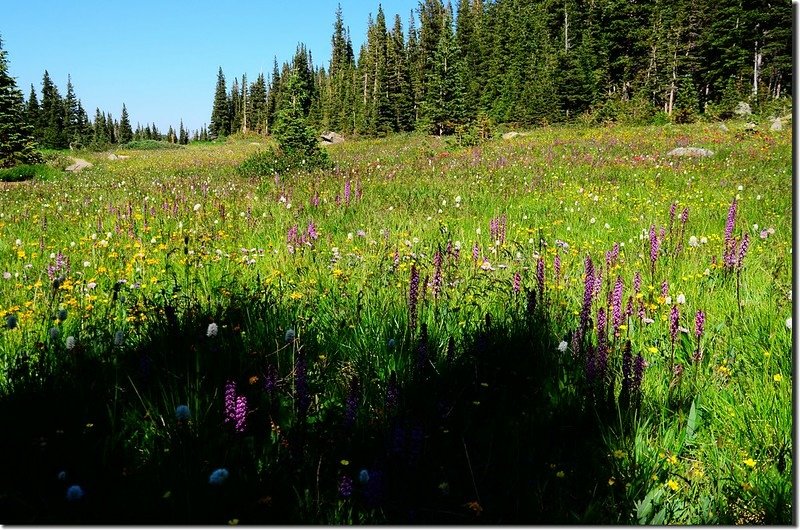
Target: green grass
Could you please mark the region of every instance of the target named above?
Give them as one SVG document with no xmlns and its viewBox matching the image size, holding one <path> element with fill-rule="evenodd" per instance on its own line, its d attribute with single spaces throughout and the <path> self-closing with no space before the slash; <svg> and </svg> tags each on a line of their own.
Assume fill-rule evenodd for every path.
<svg viewBox="0 0 800 530">
<path fill-rule="evenodd" d="M 5 410 L 20 426 L 2 449 L 10 471 L 0 486 L 10 521 L 71 522 L 348 522 L 689 523 L 792 523 L 792 334 L 785 321 L 792 316 L 791 131 L 743 134 L 733 122 L 726 133 L 714 125 L 538 129 L 520 137 L 459 149 L 435 137 L 404 135 L 327 146 L 334 169 L 258 179 L 240 176 L 236 168 L 268 143 L 244 137 L 172 150 L 128 150 L 129 159 L 109 162 L 91 154 L 92 174 L 61 175 L 30 189 L 5 189 L 0 227 L 0 346 Z M 750 240 L 740 267 L 723 267 L 725 221 L 734 196 L 738 206 L 732 236 Z M 248 428 L 241 434 L 225 421 L 224 388 L 230 379 L 249 403 Z M 582 343 L 572 344 L 583 307 L 586 256 L 602 274 Z M 631 296 L 634 311 L 616 336 L 611 332 L 612 292 L 618 276 L 623 283 L 623 309 Z M 646 362 L 640 391 L 623 392 L 626 345 Z M 88 491 L 83 504 L 64 503 L 65 484 L 53 482 L 53 470 L 64 469 Z M 608 345 L 608 362 L 602 382 L 586 366 L 599 341 Z M 664 155 L 676 146 L 707 147 L 716 153 L 705 159 L 673 159 Z M 420 273 L 416 325 L 410 328 L 409 287 L 412 267 Z M 232 476 L 224 488 L 210 488 L 207 477 L 217 467 L 228 467 Z M 41 468 L 30 470 L 32 439 L 46 439 Z M 649 231 L 665 228 L 654 264 L 651 260 Z M 706 315 L 698 363 L 695 315 L 699 309 Z M 176 421 L 175 407 L 189 404 L 191 421 Z M 681 327 L 673 341 L 669 319 L 675 306 Z M 608 329 L 595 330 L 600 308 L 608 314 Z M 353 480 L 352 496 L 339 496 L 341 480 Z M 617 242 L 620 257 L 607 264 L 605 255 Z M 642 280 L 638 296 L 632 287 L 637 271 Z M 206 336 L 210 323 L 218 324 L 218 335 Z M 377 479 L 360 483 L 361 469 Z"/>
<path fill-rule="evenodd" d="M 46 180 L 51 179 L 60 172 L 47 164 L 36 164 L 34 165 L 20 165 L 9 168 L 0 169 L 0 182 L 19 182 L 33 179 Z"/>
</svg>

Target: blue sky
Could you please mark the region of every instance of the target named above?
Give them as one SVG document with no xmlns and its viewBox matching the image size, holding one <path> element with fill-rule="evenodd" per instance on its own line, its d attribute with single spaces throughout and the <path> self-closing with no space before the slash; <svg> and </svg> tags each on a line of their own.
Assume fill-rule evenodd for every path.
<svg viewBox="0 0 800 530">
<path fill-rule="evenodd" d="M 154 122 L 165 133 L 169 125 L 177 126 L 181 118 L 188 130 L 198 129 L 209 121 L 218 68 L 222 67 L 229 87 L 234 78 L 246 73 L 250 82 L 263 70 L 268 75 L 272 69 L 273 57 L 277 56 L 279 64 L 290 60 L 299 42 L 304 42 L 311 51 L 315 65 L 329 66 L 331 48 L 330 42 L 337 4 L 341 2 L 344 22 L 349 26 L 356 54 L 365 37 L 368 16 L 377 12 L 378 0 L 238 1 L 234 2 L 141 0 L 129 2 L 84 0 L 3 0 L 0 34 L 8 57 L 11 73 L 27 100 L 32 83 L 40 99 L 42 75 L 46 69 L 64 96 L 69 73 L 76 92 L 92 120 L 97 106 L 118 119 L 124 101 L 133 125 Z M 390 28 L 398 12 L 406 31 L 410 12 L 418 6 L 418 0 L 393 0 L 382 4 Z"/>
</svg>

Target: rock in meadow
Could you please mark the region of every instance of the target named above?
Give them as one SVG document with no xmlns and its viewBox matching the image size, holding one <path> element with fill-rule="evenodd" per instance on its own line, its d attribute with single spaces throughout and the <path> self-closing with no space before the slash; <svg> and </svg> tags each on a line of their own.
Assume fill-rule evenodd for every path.
<svg viewBox="0 0 800 530">
<path fill-rule="evenodd" d="M 693 157 L 708 157 L 714 155 L 713 151 L 707 149 L 695 147 L 680 147 L 674 149 L 667 153 L 667 156 L 675 156 L 682 157 L 686 156 Z"/>
</svg>

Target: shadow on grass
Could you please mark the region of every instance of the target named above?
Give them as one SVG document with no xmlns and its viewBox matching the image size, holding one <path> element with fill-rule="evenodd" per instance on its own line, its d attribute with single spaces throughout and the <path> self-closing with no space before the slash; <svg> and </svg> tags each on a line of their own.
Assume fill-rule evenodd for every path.
<svg viewBox="0 0 800 530">
<path fill-rule="evenodd" d="M 174 308 L 164 305 L 164 317 L 135 349 L 118 348 L 100 355 L 77 349 L 69 352 L 42 345 L 18 365 L 15 390 L 0 401 L 7 434 L 1 440 L 0 512 L 3 523 L 389 523 L 617 523 L 617 508 L 609 505 L 607 455 L 600 435 L 598 409 L 584 396 L 576 363 L 557 351 L 542 319 L 521 316 L 496 325 L 488 315 L 482 330 L 467 338 L 428 337 L 425 328 L 399 355 L 398 373 L 348 372 L 345 365 L 321 361 L 325 347 L 281 334 L 274 303 L 263 296 L 216 310 L 213 320 L 221 324 L 217 336 L 208 337 L 211 317 L 190 309 L 179 319 Z M 235 410 L 227 410 L 225 392 L 247 399 L 246 425 L 237 433 Z M 212 485 L 208 476 L 219 467 L 230 471 L 225 483 Z M 175 417 L 176 406 L 187 404 L 190 417 Z"/>
</svg>

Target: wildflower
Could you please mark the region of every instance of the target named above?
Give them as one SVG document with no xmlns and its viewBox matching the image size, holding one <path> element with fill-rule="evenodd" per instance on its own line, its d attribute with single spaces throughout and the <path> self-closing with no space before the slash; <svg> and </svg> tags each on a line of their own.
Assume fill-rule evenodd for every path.
<svg viewBox="0 0 800 530">
<path fill-rule="evenodd" d="M 704 312 L 702 310 L 698 310 L 696 314 L 695 321 L 695 335 L 698 340 L 702 335 L 704 330 L 705 316 Z"/>
<path fill-rule="evenodd" d="M 51 341 L 53 341 L 57 340 L 60 334 L 60 330 L 56 327 L 51 327 L 49 330 L 49 337 Z"/>
<path fill-rule="evenodd" d="M 235 421 L 236 409 L 236 383 L 232 380 L 227 380 L 225 387 L 224 401 L 225 407 L 225 421 L 230 422 Z"/>
<path fill-rule="evenodd" d="M 68 315 L 68 314 L 67 310 L 62 308 L 57 313 L 57 319 L 62 322 L 66 320 Z"/>
<path fill-rule="evenodd" d="M 418 293 L 419 289 L 419 272 L 415 264 L 412 264 L 410 272 L 409 289 L 408 301 L 409 315 L 409 324 L 412 330 L 416 330 Z"/>
<path fill-rule="evenodd" d="M 743 260 L 746 254 L 749 247 L 750 237 L 749 239 L 749 234 L 745 234 L 741 240 L 739 249 L 738 258 L 736 262 L 736 268 L 741 270 Z"/>
<path fill-rule="evenodd" d="M 537 261 L 536 268 L 536 276 L 539 293 L 540 295 L 544 293 L 545 282 L 544 259 L 541 255 Z"/>
<path fill-rule="evenodd" d="M 175 414 L 177 421 L 182 422 L 187 421 L 190 417 L 190 408 L 186 405 L 179 405 L 176 409 Z"/>
<path fill-rule="evenodd" d="M 10 272 L 4 272 L 3 274 L 3 278 L 6 280 L 10 279 L 12 276 Z"/>
<path fill-rule="evenodd" d="M 18 323 L 18 319 L 16 315 L 12 314 L 6 317 L 6 327 L 10 330 L 14 329 L 17 327 Z M 787 325 L 791 328 L 790 323 L 790 318 Z"/>
<path fill-rule="evenodd" d="M 76 345 L 76 340 L 74 336 L 68 336 L 65 341 L 65 346 L 68 351 L 74 349 Z"/>
<path fill-rule="evenodd" d="M 80 485 L 75 484 L 69 487 L 66 492 L 66 497 L 67 501 L 71 502 L 75 502 L 81 500 L 84 496 L 84 491 Z"/>
<path fill-rule="evenodd" d="M 216 337 L 218 333 L 218 325 L 213 322 L 208 325 L 206 333 L 206 336 L 210 338 Z"/>
<path fill-rule="evenodd" d="M 690 247 L 697 247 L 699 246 L 699 242 L 697 237 L 693 235 L 691 237 L 690 235 L 689 241 L 688 243 Z"/>
<path fill-rule="evenodd" d="M 338 491 L 340 496 L 344 498 L 349 498 L 352 494 L 353 486 L 353 482 L 351 477 L 347 476 L 343 476 L 340 478 Z"/>
<path fill-rule="evenodd" d="M 790 317 L 786 319 L 785 323 L 786 327 L 790 330 L 792 329 L 792 317 Z"/>
<path fill-rule="evenodd" d="M 677 296 L 676 300 L 678 304 L 685 304 L 686 302 L 686 298 L 684 294 L 683 293 L 679 293 Z"/>
<path fill-rule="evenodd" d="M 211 473 L 209 477 L 209 484 L 215 486 L 219 486 L 223 484 L 227 480 L 229 476 L 229 471 L 224 468 L 218 468 Z"/>
<path fill-rule="evenodd" d="M 248 408 L 246 396 L 241 395 L 236 397 L 236 401 L 234 413 L 235 428 L 238 433 L 241 433 L 245 431 L 247 426 L 247 418 Z"/>
<path fill-rule="evenodd" d="M 783 378 L 781 374 L 776 374 L 773 376 L 773 380 L 778 383 L 782 381 L 782 377 Z"/>
<path fill-rule="evenodd" d="M 756 461 L 751 457 L 748 458 L 743 461 L 743 462 L 745 465 L 751 468 L 754 468 L 756 464 Z"/>
<path fill-rule="evenodd" d="M 679 311 L 677 305 L 673 305 L 670 314 L 670 335 L 673 345 L 677 336 L 679 324 Z"/>
<path fill-rule="evenodd" d="M 515 272 L 513 279 L 512 285 L 512 289 L 514 293 L 514 294 L 518 294 L 520 292 L 521 284 L 521 277 L 519 273 L 520 272 Z"/>
<path fill-rule="evenodd" d="M 678 491 L 679 487 L 679 483 L 673 479 L 669 479 L 667 483 L 668 487 L 673 491 Z"/>
<path fill-rule="evenodd" d="M 370 477 L 369 473 L 367 469 L 362 469 L 359 474 L 359 482 L 363 484 L 367 483 L 368 482 Z"/>
<path fill-rule="evenodd" d="M 557 348 L 559 352 L 563 353 L 566 352 L 568 345 L 568 343 L 567 342 L 562 340 L 559 344 Z"/>
<path fill-rule="evenodd" d="M 200 210 L 201 209 L 201 205 L 199 203 L 195 203 L 193 207 L 193 211 L 196 212 Z"/>
<path fill-rule="evenodd" d="M 286 330 L 285 334 L 284 339 L 286 343 L 290 343 L 294 341 L 296 337 L 296 333 L 294 329 L 290 328 Z"/>
<path fill-rule="evenodd" d="M 655 226 L 651 225 L 649 232 L 650 248 L 650 254 L 651 268 L 654 269 L 658 256 L 660 245 L 660 241 L 656 233 Z"/>
<path fill-rule="evenodd" d="M 612 294 L 612 326 L 614 335 L 618 335 L 620 325 L 623 323 L 622 304 L 622 299 L 624 287 L 624 284 L 621 276 L 618 276 L 616 280 Z"/>
</svg>

